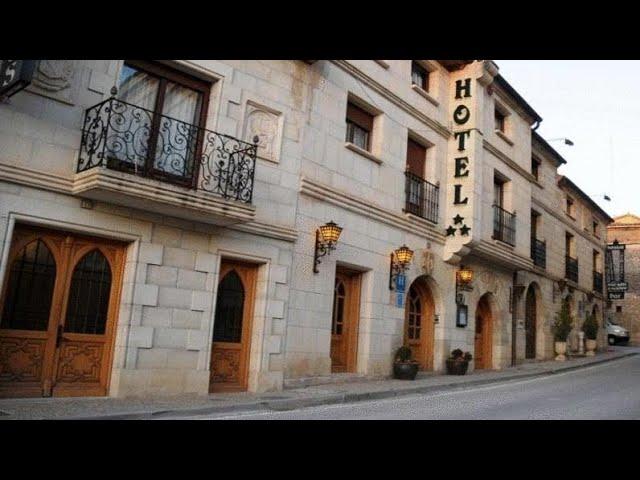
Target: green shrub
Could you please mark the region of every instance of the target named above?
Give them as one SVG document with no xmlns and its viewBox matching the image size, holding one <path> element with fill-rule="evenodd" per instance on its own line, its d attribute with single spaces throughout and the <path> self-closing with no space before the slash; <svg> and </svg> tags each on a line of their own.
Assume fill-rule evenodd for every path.
<svg viewBox="0 0 640 480">
<path fill-rule="evenodd" d="M 395 356 L 395 361 L 397 362 L 406 363 L 411 361 L 412 353 L 411 349 L 406 346 L 402 346 L 397 349 Z"/>
<path fill-rule="evenodd" d="M 555 341 L 560 342 L 566 342 L 569 335 L 571 331 L 573 324 L 573 318 L 570 314 L 569 307 L 568 303 L 563 302 L 560 312 L 556 314 L 552 329 Z"/>
<path fill-rule="evenodd" d="M 464 361 L 469 361 L 473 358 L 471 353 L 469 352 L 464 352 L 460 349 L 456 349 L 451 352 L 449 359 L 451 360 Z"/>
<path fill-rule="evenodd" d="M 586 318 L 582 326 L 582 330 L 585 334 L 585 338 L 592 340 L 596 340 L 598 331 L 598 326 L 596 318 L 593 314 L 587 314 Z"/>
</svg>

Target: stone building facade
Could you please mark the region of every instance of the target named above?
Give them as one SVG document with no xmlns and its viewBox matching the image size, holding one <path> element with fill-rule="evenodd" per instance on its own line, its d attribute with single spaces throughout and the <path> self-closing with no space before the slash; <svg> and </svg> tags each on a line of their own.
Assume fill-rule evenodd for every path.
<svg viewBox="0 0 640 480">
<path fill-rule="evenodd" d="M 640 217 L 632 213 L 628 213 L 614 218 L 614 222 L 609 225 L 607 229 L 608 242 L 612 243 L 616 240 L 620 243 L 625 245 L 625 257 L 624 262 L 625 280 L 628 284 L 628 289 L 623 300 L 612 300 L 609 307 L 608 314 L 615 322 L 623 326 L 629 331 L 631 344 L 636 345 L 640 344 Z"/>
<path fill-rule="evenodd" d="M 268 391 L 350 375 L 389 376 L 395 349 L 408 343 L 424 369 L 441 372 L 452 348 L 472 351 L 475 368 L 500 369 L 517 362 L 549 359 L 554 355 L 550 325 L 561 301 L 568 298 L 580 325 L 586 311 L 601 315 L 605 304 L 593 272 L 601 272 L 608 215 L 556 168 L 566 161 L 534 131 L 542 119 L 506 81 L 492 61 L 379 60 L 261 61 L 103 61 L 40 61 L 31 85 L 0 105 L 0 395 L 147 395 L 235 390 Z M 332 221 L 343 229 L 333 251 L 314 260 L 320 227 Z M 405 245 L 415 253 L 405 272 L 405 290 L 390 274 L 396 250 Z M 473 272 L 472 284 L 457 288 L 459 271 Z"/>
</svg>

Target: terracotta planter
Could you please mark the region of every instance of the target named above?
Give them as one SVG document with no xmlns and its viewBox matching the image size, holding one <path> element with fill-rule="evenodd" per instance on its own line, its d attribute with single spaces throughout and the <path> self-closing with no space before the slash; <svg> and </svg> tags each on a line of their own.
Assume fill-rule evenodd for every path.
<svg viewBox="0 0 640 480">
<path fill-rule="evenodd" d="M 555 344 L 555 353 L 556 351 L 557 355 L 555 358 L 556 361 L 565 361 L 566 359 L 565 352 L 566 354 L 567 349 L 567 345 L 566 341 L 562 342 L 556 341 Z"/>
<path fill-rule="evenodd" d="M 595 355 L 595 351 L 597 347 L 597 341 L 593 339 L 586 339 L 586 355 L 589 356 L 593 356 Z"/>
<path fill-rule="evenodd" d="M 469 361 L 463 360 L 456 360 L 446 359 L 446 365 L 447 373 L 450 375 L 465 375 L 468 369 Z"/>
<path fill-rule="evenodd" d="M 418 372 L 419 367 L 419 363 L 415 362 L 409 362 L 405 363 L 397 362 L 393 364 L 393 378 L 403 380 L 414 380 Z"/>
</svg>

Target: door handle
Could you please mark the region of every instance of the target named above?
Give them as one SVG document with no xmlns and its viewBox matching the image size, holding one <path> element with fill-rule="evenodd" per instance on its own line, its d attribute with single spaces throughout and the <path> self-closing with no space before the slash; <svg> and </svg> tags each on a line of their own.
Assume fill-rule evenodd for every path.
<svg viewBox="0 0 640 480">
<path fill-rule="evenodd" d="M 57 330 L 56 343 L 56 348 L 59 348 L 62 341 L 63 331 L 63 326 L 61 325 L 59 325 Z"/>
</svg>

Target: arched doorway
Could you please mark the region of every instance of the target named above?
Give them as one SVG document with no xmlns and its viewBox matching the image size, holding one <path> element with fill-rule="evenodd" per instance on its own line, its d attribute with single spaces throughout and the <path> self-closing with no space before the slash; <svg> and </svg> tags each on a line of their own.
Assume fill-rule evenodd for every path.
<svg viewBox="0 0 640 480">
<path fill-rule="evenodd" d="M 475 364 L 475 369 L 488 369 L 492 368 L 492 341 L 493 317 L 491 307 L 489 301 L 489 294 L 485 294 L 480 299 L 476 308 L 475 325 L 475 348 L 474 352 Z"/>
<path fill-rule="evenodd" d="M 411 284 L 406 298 L 405 311 L 404 344 L 411 348 L 413 354 L 413 358 L 420 363 L 420 370 L 433 370 L 434 319 L 434 315 L 435 309 L 433 295 L 424 277 L 420 277 Z"/>
<path fill-rule="evenodd" d="M 525 359 L 536 359 L 536 349 L 537 307 L 535 290 L 533 284 L 528 287 L 525 304 Z"/>
</svg>

